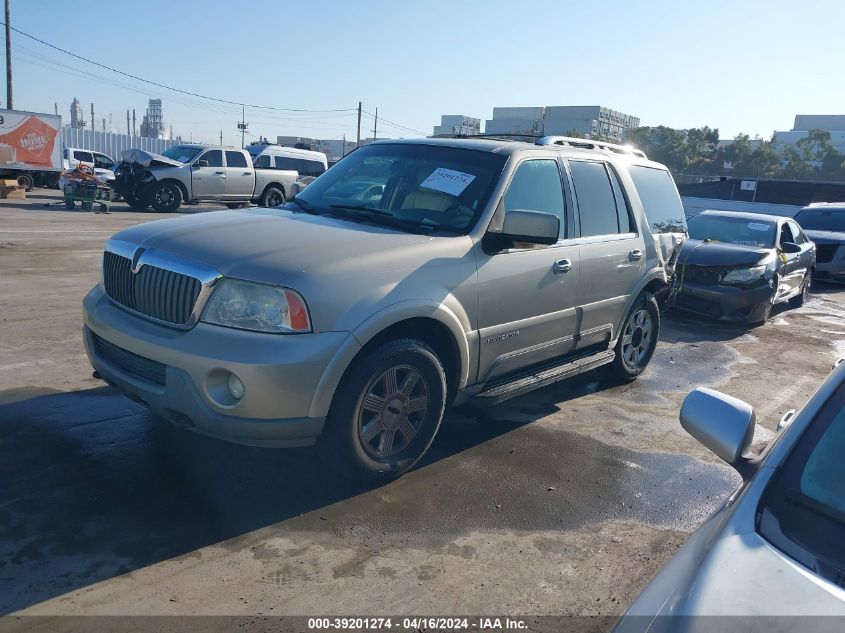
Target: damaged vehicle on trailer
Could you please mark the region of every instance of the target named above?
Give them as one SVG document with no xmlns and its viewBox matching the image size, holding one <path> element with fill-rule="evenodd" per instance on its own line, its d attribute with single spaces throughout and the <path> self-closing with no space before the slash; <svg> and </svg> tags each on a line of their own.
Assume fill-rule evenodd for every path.
<svg viewBox="0 0 845 633">
<path fill-rule="evenodd" d="M 809 294 L 816 263 L 815 245 L 792 218 L 752 213 L 707 210 L 687 220 L 689 239 L 682 245 L 678 257 L 669 305 L 719 320 L 735 321 L 755 324 L 765 322 L 776 304 L 786 302 L 792 307 L 802 306 Z"/>
<path fill-rule="evenodd" d="M 204 201 L 215 201 L 224 203 L 232 209 L 252 202 L 268 208 L 282 204 L 292 193 L 292 188 L 299 175 L 296 171 L 254 168 L 249 154 L 243 149 L 195 144 L 184 144 L 171 147 L 160 155 L 137 149 L 125 150 L 121 155 L 121 161 L 115 170 L 115 189 L 134 210 L 143 210 L 150 207 L 159 212 L 176 212 L 183 203 L 189 204 Z"/>
</svg>

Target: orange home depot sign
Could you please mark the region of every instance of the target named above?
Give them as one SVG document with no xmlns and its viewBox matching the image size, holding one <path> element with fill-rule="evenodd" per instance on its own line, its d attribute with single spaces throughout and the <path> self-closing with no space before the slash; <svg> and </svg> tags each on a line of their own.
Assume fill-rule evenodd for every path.
<svg viewBox="0 0 845 633">
<path fill-rule="evenodd" d="M 35 167 L 51 167 L 53 150 L 56 142 L 58 130 L 36 116 L 27 114 L 18 125 L 5 134 L 0 135 L 0 163 L 22 163 Z"/>
</svg>

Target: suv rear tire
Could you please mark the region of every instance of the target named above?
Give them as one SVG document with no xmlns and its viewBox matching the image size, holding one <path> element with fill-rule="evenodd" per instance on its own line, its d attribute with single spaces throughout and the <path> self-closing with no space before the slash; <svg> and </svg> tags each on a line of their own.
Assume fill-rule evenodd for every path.
<svg viewBox="0 0 845 633">
<path fill-rule="evenodd" d="M 444 414 L 447 392 L 444 368 L 436 354 L 425 342 L 414 339 L 398 339 L 379 346 L 351 365 L 342 379 L 334 398 L 319 446 L 322 459 L 345 478 L 385 480 L 397 477 L 411 469 L 429 448 L 439 428 Z"/>
<path fill-rule="evenodd" d="M 181 189 L 175 184 L 171 182 L 166 182 L 155 185 L 151 190 L 149 196 L 153 209 L 158 212 L 165 213 L 175 212 L 181 206 L 183 199 Z"/>
<path fill-rule="evenodd" d="M 644 371 L 654 352 L 659 335 L 660 321 L 660 312 L 659 307 L 653 295 L 644 291 L 637 298 L 627 316 L 620 330 L 620 336 L 615 348 L 615 358 L 608 366 L 611 373 L 617 378 L 628 381 L 633 381 Z"/>
</svg>

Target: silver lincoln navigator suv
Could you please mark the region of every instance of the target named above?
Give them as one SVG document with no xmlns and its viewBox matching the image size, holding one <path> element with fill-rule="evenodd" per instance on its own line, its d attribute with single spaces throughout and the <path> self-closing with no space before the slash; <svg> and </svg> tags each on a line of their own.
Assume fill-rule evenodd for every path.
<svg viewBox="0 0 845 633">
<path fill-rule="evenodd" d="M 105 244 L 102 280 L 84 299 L 84 340 L 95 374 L 170 422 L 213 437 L 256 446 L 288 447 L 318 444 L 330 464 L 351 476 L 392 477 L 409 470 L 431 445 L 447 407 L 469 401 L 495 403 L 602 365 L 623 379 L 634 379 L 648 364 L 657 343 L 660 318 L 656 297 L 665 289 L 673 253 L 685 234 L 684 212 L 668 169 L 627 146 L 548 136 L 535 144 L 503 140 L 429 139 L 377 142 L 355 150 L 281 207 L 206 213 L 148 223 L 119 232 Z"/>
</svg>

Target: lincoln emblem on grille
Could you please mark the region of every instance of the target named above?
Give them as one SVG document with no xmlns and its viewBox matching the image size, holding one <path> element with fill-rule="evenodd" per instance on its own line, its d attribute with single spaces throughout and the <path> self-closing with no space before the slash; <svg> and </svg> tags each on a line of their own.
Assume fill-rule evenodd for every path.
<svg viewBox="0 0 845 633">
<path fill-rule="evenodd" d="M 135 252 L 132 259 L 132 263 L 131 272 L 136 275 L 140 270 L 139 261 L 145 250 L 144 248 L 138 248 Z"/>
</svg>

